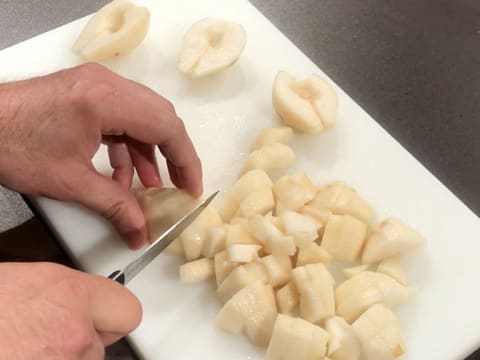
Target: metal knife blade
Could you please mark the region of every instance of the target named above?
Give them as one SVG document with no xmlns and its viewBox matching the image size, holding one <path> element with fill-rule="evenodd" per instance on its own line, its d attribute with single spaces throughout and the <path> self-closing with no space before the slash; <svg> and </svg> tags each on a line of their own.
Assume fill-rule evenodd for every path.
<svg viewBox="0 0 480 360">
<path fill-rule="evenodd" d="M 171 226 L 164 232 L 137 258 L 131 262 L 122 270 L 115 271 L 107 277 L 124 285 L 130 281 L 154 259 L 184 231 L 200 214 L 211 202 L 220 191 L 216 191 L 194 209 L 188 213 L 177 222 Z"/>
</svg>

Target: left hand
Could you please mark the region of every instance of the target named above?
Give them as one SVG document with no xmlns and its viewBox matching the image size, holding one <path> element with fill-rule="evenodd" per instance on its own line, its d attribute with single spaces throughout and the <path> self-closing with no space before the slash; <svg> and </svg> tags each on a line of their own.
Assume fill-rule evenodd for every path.
<svg viewBox="0 0 480 360">
<path fill-rule="evenodd" d="M 184 188 L 196 197 L 202 194 L 202 177 L 201 164 L 181 119 L 176 115 L 173 105 L 165 99 L 146 87 L 121 77 L 97 64 L 87 64 L 45 76 L 9 84 L 0 85 L 0 184 L 20 192 L 80 203 L 98 212 L 110 220 L 132 248 L 138 248 L 147 240 L 147 234 L 144 215 L 136 199 L 129 190 L 135 168 L 144 186 L 161 186 L 161 181 L 154 153 L 156 145 L 166 159 L 171 180 L 178 188 Z M 100 175 L 93 166 L 91 160 L 103 141 L 109 145 L 110 162 L 113 169 L 113 180 Z"/>
</svg>

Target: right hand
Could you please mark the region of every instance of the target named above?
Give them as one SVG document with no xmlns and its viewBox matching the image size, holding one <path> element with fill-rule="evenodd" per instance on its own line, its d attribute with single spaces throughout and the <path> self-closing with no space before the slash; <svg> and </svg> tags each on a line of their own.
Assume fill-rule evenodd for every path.
<svg viewBox="0 0 480 360">
<path fill-rule="evenodd" d="M 51 263 L 2 263 L 0 269 L 0 359 L 19 360 L 95 360 L 104 358 L 104 348 L 135 329 L 141 321 L 142 312 L 140 303 L 128 289 L 113 281 L 103 277 L 90 275 Z"/>
</svg>

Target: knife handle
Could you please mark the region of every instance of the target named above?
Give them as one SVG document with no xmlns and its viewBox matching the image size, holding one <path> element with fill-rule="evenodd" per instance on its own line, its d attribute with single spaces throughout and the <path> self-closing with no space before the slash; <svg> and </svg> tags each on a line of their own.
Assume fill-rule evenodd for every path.
<svg viewBox="0 0 480 360">
<path fill-rule="evenodd" d="M 113 280 L 121 284 L 122 285 L 124 285 L 125 277 L 123 272 L 119 270 L 118 270 L 116 271 L 115 271 L 108 276 L 108 278 Z"/>
</svg>

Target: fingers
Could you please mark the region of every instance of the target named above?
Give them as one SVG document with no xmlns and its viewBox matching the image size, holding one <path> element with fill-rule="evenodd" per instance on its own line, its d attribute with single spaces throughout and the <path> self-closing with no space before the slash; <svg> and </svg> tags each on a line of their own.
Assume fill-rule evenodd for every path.
<svg viewBox="0 0 480 360">
<path fill-rule="evenodd" d="M 103 135 L 125 135 L 137 141 L 158 146 L 164 155 L 174 166 L 177 170 L 178 179 L 192 195 L 199 196 L 202 192 L 202 181 L 201 164 L 193 145 L 180 118 L 176 115 L 174 107 L 165 99 L 146 87 L 111 73 L 110 78 L 113 87 L 105 87 L 105 84 L 100 84 L 101 88 L 89 90 L 92 97 L 89 103 L 93 109 L 95 118 L 101 119 Z M 97 101 L 100 96 L 101 102 Z"/>
<path fill-rule="evenodd" d="M 139 300 L 125 287 L 107 278 L 85 274 L 83 276 L 89 295 L 89 312 L 102 345 L 107 346 L 115 342 L 122 337 L 128 334 L 138 327 L 142 318 L 142 309 Z"/>
<path fill-rule="evenodd" d="M 177 169 L 174 164 L 172 164 L 168 159 L 167 161 L 167 166 L 169 173 L 170 178 L 172 182 L 176 187 L 180 189 L 184 189 L 184 186 L 181 182 L 179 176 L 177 172 Z"/>
<path fill-rule="evenodd" d="M 98 333 L 93 329 L 91 330 L 94 332 L 93 336 L 92 334 L 93 340 L 92 344 L 76 357 L 80 360 L 103 360 L 105 357 L 105 345 L 102 340 Z"/>
<path fill-rule="evenodd" d="M 144 215 L 137 200 L 131 192 L 125 189 L 119 184 L 106 177 L 102 176 L 92 169 L 88 168 L 71 175 L 76 181 L 72 185 L 71 200 L 78 202 L 95 211 L 101 214 L 113 224 L 117 230 L 126 240 L 129 247 L 133 249 L 137 249 L 143 245 L 147 239 L 147 233 Z"/>
<path fill-rule="evenodd" d="M 108 153 L 110 161 L 113 171 L 112 179 L 118 182 L 122 187 L 129 190 L 132 184 L 133 172 L 134 174 L 132 159 L 126 144 L 122 143 L 112 143 L 108 145 Z"/>
<path fill-rule="evenodd" d="M 128 145 L 128 150 L 130 154 L 133 164 L 142 183 L 145 187 L 158 187 L 162 186 L 162 184 L 159 172 L 155 154 L 155 149 L 153 145 L 139 142 L 135 141 L 130 141 Z"/>
<path fill-rule="evenodd" d="M 167 160 L 170 177 L 173 183 L 181 184 L 181 188 L 188 190 L 194 196 L 198 197 L 203 193 L 202 176 L 202 170 L 200 161 L 195 153 L 197 161 L 192 161 L 189 152 L 186 152 L 179 148 L 177 143 L 169 139 L 159 146 L 161 152 Z M 184 144 L 189 144 L 188 146 L 193 150 L 193 145 L 187 135 L 184 140 Z"/>
</svg>

